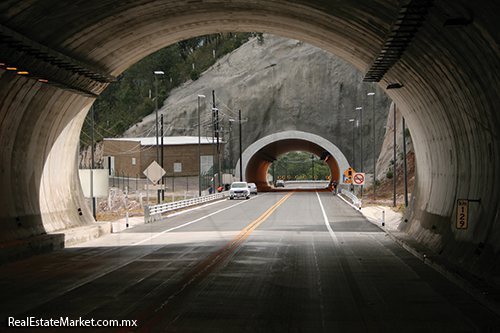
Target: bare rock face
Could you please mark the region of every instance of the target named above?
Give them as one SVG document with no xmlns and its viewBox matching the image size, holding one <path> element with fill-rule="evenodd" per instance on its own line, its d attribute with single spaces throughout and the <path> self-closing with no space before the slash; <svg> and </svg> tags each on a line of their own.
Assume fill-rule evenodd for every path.
<svg viewBox="0 0 500 333">
<path fill-rule="evenodd" d="M 219 122 L 226 145 L 225 157 L 234 168 L 237 161 L 239 145 L 238 124 L 229 120 L 238 120 L 238 109 L 242 114 L 242 142 L 243 150 L 258 139 L 273 133 L 290 130 L 297 130 L 317 134 L 332 142 L 342 151 L 352 165 L 353 159 L 353 147 L 355 151 L 355 170 L 360 172 L 360 136 L 362 130 L 363 140 L 363 171 L 368 172 L 373 170 L 374 141 L 373 136 L 373 117 L 375 113 L 375 148 L 377 156 L 381 150 L 391 99 L 375 84 L 363 82 L 363 73 L 337 56 L 297 40 L 271 35 L 264 35 L 264 43 L 259 44 L 256 38 L 251 40 L 232 53 L 219 60 L 196 81 L 190 81 L 173 91 L 158 112 L 164 115 L 165 135 L 198 135 L 198 95 L 206 95 L 201 100 L 201 136 L 212 137 L 211 116 L 213 104 L 212 91 L 215 91 L 215 107 L 219 109 Z M 126 131 L 125 137 L 154 136 L 155 113 Z M 361 129 L 360 114 L 355 107 L 363 107 Z M 366 95 L 370 92 L 375 92 L 375 98 Z M 356 119 L 354 126 L 350 119 Z"/>
</svg>

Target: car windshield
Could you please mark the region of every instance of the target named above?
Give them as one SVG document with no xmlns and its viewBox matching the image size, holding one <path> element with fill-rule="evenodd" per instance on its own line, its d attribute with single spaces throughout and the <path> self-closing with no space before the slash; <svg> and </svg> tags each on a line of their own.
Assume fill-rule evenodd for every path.
<svg viewBox="0 0 500 333">
<path fill-rule="evenodd" d="M 231 187 L 234 188 L 245 188 L 247 185 L 244 183 L 233 183 Z"/>
</svg>

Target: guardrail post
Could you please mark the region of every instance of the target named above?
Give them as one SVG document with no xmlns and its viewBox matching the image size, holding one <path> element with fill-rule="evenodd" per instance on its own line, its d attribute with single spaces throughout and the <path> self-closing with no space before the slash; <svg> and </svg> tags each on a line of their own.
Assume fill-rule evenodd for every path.
<svg viewBox="0 0 500 333">
<path fill-rule="evenodd" d="M 149 223 L 150 221 L 150 213 L 149 204 L 144 206 L 144 221 L 145 223 Z"/>
</svg>

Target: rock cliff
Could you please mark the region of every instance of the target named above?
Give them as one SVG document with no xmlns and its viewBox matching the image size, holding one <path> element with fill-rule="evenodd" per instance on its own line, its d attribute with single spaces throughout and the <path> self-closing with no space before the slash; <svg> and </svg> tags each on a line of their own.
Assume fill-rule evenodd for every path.
<svg viewBox="0 0 500 333">
<path fill-rule="evenodd" d="M 351 164 L 353 160 L 353 133 L 354 129 L 355 170 L 360 172 L 360 135 L 362 129 L 364 172 L 373 172 L 373 113 L 375 113 L 376 155 L 380 152 L 386 131 L 385 127 L 391 102 L 390 98 L 375 84 L 363 82 L 363 73 L 337 56 L 300 41 L 272 35 L 264 35 L 264 44 L 254 38 L 230 54 L 221 59 L 195 81 L 190 81 L 172 92 L 158 112 L 164 115 L 165 135 L 198 135 L 198 94 L 207 96 L 201 100 L 202 134 L 211 137 L 212 133 L 210 116 L 212 107 L 212 91 L 215 91 L 216 106 L 219 110 L 220 125 L 227 143 L 225 155 L 234 169 L 238 154 L 238 127 L 228 120 L 238 118 L 238 109 L 242 114 L 242 119 L 247 120 L 242 126 L 242 145 L 244 149 L 257 140 L 272 133 L 289 130 L 310 132 L 321 136 L 335 144 L 344 154 Z M 153 113 L 127 131 L 125 137 L 154 136 L 155 113 Z M 354 126 L 350 119 L 360 120 L 360 113 L 355 107 L 363 107 L 362 117 L 362 128 Z M 375 97 L 367 96 L 368 92 L 375 92 Z"/>
</svg>

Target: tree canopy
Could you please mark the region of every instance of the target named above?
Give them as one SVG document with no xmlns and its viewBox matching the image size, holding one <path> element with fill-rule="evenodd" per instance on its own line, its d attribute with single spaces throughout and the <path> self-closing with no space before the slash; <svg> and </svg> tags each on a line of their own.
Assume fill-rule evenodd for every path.
<svg viewBox="0 0 500 333">
<path fill-rule="evenodd" d="M 277 159 L 269 169 L 268 173 L 273 174 L 273 167 L 274 171 L 275 179 L 281 178 L 279 179 L 302 180 L 310 180 L 314 179 L 321 180 L 326 180 L 330 174 L 330 170 L 326 163 L 313 154 L 306 152 L 290 152 L 278 157 Z"/>
</svg>

